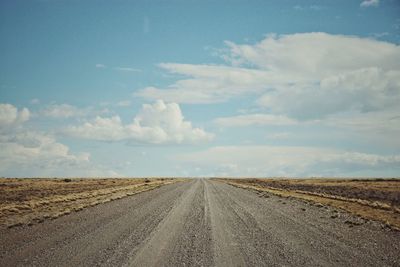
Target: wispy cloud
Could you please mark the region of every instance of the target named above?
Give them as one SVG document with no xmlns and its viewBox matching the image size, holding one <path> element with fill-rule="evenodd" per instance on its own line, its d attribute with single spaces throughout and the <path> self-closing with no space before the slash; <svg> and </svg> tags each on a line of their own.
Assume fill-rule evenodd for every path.
<svg viewBox="0 0 400 267">
<path fill-rule="evenodd" d="M 141 72 L 141 70 L 136 68 L 126 67 L 121 67 L 117 66 L 119 67 L 114 67 L 110 68 L 118 71 L 129 72 Z M 100 64 L 96 64 L 95 67 L 100 69 L 104 69 L 109 68 L 105 65 L 103 64 L 98 63 Z"/>
<path fill-rule="evenodd" d="M 47 117 L 56 118 L 64 118 L 79 117 L 83 117 L 88 115 L 93 109 L 91 108 L 78 108 L 78 107 L 67 104 L 51 104 L 46 107 L 39 112 L 42 115 Z"/>
<path fill-rule="evenodd" d="M 102 64 L 99 63 L 94 66 L 97 68 L 105 68 L 107 67 L 103 64 Z"/>
<path fill-rule="evenodd" d="M 31 104 L 35 105 L 40 103 L 40 100 L 37 98 L 33 98 L 35 99 L 31 99 L 30 102 Z"/>
<path fill-rule="evenodd" d="M 127 72 L 141 72 L 141 70 L 136 68 L 126 67 L 114 67 L 115 70 Z"/>
<path fill-rule="evenodd" d="M 311 5 L 307 6 L 295 5 L 293 8 L 296 10 L 312 10 L 317 11 L 323 9 L 323 7 L 318 5 Z"/>
<path fill-rule="evenodd" d="M 383 37 L 390 36 L 390 33 L 388 32 L 381 32 L 379 33 L 371 33 L 370 35 L 373 37 L 378 39 Z"/>
<path fill-rule="evenodd" d="M 400 155 L 385 155 L 351 152 L 338 149 L 332 149 L 303 146 L 271 146 L 260 145 L 256 146 L 220 146 L 212 147 L 202 151 L 185 153 L 175 157 L 177 161 L 190 166 L 190 168 L 198 168 L 210 171 L 212 175 L 260 177 L 283 176 L 300 177 L 316 175 L 321 176 L 356 176 L 360 175 L 373 176 L 375 171 L 384 176 L 384 171 L 389 169 L 387 176 L 392 175 L 400 170 Z"/>
<path fill-rule="evenodd" d="M 378 0 L 365 0 L 361 2 L 360 6 L 363 7 L 370 7 L 375 6 L 375 7 L 379 5 L 380 1 Z"/>
<path fill-rule="evenodd" d="M 122 100 L 124 101 L 119 101 L 117 104 L 117 106 L 122 107 L 127 107 L 131 105 L 131 101 L 129 100 Z"/>
<path fill-rule="evenodd" d="M 292 135 L 291 133 L 287 132 L 279 132 L 277 133 L 271 133 L 266 135 L 267 140 L 268 139 L 277 140 L 281 140 L 290 138 Z"/>
<path fill-rule="evenodd" d="M 241 115 L 229 117 L 223 117 L 215 119 L 214 121 L 218 126 L 225 127 L 239 127 L 251 126 L 280 125 L 295 125 L 299 123 L 295 120 L 282 115 L 262 114 L 250 114 L 248 115 Z"/>
<path fill-rule="evenodd" d="M 51 118 L 60 119 L 76 118 L 80 118 L 100 115 L 109 112 L 108 109 L 99 109 L 91 106 L 85 107 L 79 107 L 72 105 L 63 103 L 65 104 L 51 104 L 44 107 L 38 112 L 39 115 Z"/>
</svg>

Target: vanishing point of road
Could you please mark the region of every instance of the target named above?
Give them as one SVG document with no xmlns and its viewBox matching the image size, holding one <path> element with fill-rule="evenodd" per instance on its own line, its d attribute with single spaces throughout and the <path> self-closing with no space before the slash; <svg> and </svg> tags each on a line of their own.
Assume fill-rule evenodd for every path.
<svg viewBox="0 0 400 267">
<path fill-rule="evenodd" d="M 149 191 L 93 207 L 33 226 L 16 227 L 11 229 L 0 229 L 0 266 L 400 266 L 400 232 L 383 228 L 380 224 L 371 222 L 360 225 L 355 225 L 344 223 L 359 218 L 340 212 L 338 217 L 332 208 L 314 206 L 294 199 L 284 199 L 238 188 L 217 181 L 205 179 L 198 179 L 168 185 Z"/>
</svg>

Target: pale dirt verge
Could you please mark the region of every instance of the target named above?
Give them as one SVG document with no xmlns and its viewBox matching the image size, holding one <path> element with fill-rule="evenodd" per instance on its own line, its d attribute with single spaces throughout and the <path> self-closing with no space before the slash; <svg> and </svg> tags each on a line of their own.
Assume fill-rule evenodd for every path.
<svg viewBox="0 0 400 267">
<path fill-rule="evenodd" d="M 235 181 L 235 179 L 216 179 L 219 181 L 241 188 L 254 190 L 260 192 L 266 192 L 283 197 L 290 198 L 291 197 L 311 202 L 330 206 L 336 208 L 341 209 L 366 219 L 378 221 L 396 230 L 400 230 L 400 209 L 396 206 L 391 206 L 385 203 L 381 203 L 377 201 L 371 201 L 360 199 L 355 199 L 332 195 L 298 190 L 290 190 L 255 184 L 247 184 L 240 181 Z"/>
<path fill-rule="evenodd" d="M 31 225 L 42 222 L 47 219 L 52 219 L 93 206 L 157 188 L 163 185 L 170 184 L 175 182 L 182 181 L 182 179 L 63 179 L 9 179 L 5 178 L 0 180 L 0 192 L 2 200 L 0 203 L 0 227 L 13 227 L 26 224 Z"/>
</svg>

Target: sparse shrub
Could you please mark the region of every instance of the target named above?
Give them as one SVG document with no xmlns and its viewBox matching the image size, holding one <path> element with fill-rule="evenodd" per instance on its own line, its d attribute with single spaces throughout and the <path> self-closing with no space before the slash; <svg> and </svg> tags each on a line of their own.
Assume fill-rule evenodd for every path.
<svg viewBox="0 0 400 267">
<path fill-rule="evenodd" d="M 146 183 L 150 183 L 150 180 L 149 179 L 145 179 L 144 183 L 145 182 Z"/>
<path fill-rule="evenodd" d="M 71 182 L 73 180 L 69 178 L 66 178 L 62 180 L 65 182 Z"/>
</svg>

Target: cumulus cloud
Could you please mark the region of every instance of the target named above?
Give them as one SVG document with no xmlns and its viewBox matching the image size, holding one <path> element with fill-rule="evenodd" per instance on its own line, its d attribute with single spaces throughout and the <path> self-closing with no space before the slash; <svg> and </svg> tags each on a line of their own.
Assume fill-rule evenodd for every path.
<svg viewBox="0 0 400 267">
<path fill-rule="evenodd" d="M 324 33 L 307 33 L 277 36 L 272 34 L 256 45 L 238 45 L 230 42 L 226 43 L 231 48 L 225 58 L 233 64 L 240 66 L 249 66 L 268 71 L 270 75 L 284 77 L 286 81 L 275 85 L 258 99 L 257 103 L 271 112 L 278 114 L 284 114 L 297 118 L 306 119 L 322 117 L 345 110 L 356 110 L 367 111 L 380 110 L 395 105 L 400 99 L 400 49 L 398 45 L 380 41 L 352 36 L 332 35 Z"/>
<path fill-rule="evenodd" d="M 194 128 L 190 121 L 185 121 L 179 105 L 175 103 L 165 103 L 161 99 L 152 104 L 144 104 L 139 112 L 130 124 L 123 124 L 120 117 L 116 116 L 105 118 L 99 116 L 94 120 L 79 126 L 72 126 L 67 129 L 66 133 L 74 137 L 104 141 L 132 141 L 157 144 L 168 143 L 195 143 L 205 141 L 209 141 L 213 139 L 213 134 L 205 132 L 202 128 Z"/>
<path fill-rule="evenodd" d="M 392 43 L 354 36 L 336 35 L 316 32 L 284 35 L 269 35 L 257 44 L 238 44 L 226 41 L 227 49 L 221 55 L 229 65 L 203 65 L 163 63 L 158 66 L 173 74 L 182 75 L 187 78 L 179 77 L 177 81 L 165 88 L 148 87 L 138 91 L 134 95 L 150 99 L 160 98 L 179 103 L 213 103 L 224 102 L 234 97 L 254 94 L 258 98 L 256 104 L 265 109 L 269 114 L 284 115 L 297 119 L 306 120 L 327 117 L 325 116 L 351 110 L 366 112 L 377 111 L 392 107 L 400 101 L 400 47 Z"/>
<path fill-rule="evenodd" d="M 163 63 L 158 66 L 172 75 L 176 75 L 176 81 L 165 87 L 147 87 L 134 94 L 149 99 L 160 98 L 179 103 L 202 104 L 226 102 L 234 98 L 254 99 L 253 106 L 248 114 L 214 119 L 214 123 L 221 127 L 282 126 L 291 127 L 291 132 L 306 125 L 316 130 L 333 129 L 347 134 L 347 140 L 357 137 L 357 141 L 378 143 L 382 145 L 399 147 L 398 136 L 400 132 L 397 120 L 400 114 L 400 46 L 394 43 L 355 36 L 339 35 L 317 32 L 283 35 L 270 34 L 257 43 L 243 44 L 226 41 L 226 49 L 219 51 L 220 55 L 227 63 L 222 65 Z"/>
<path fill-rule="evenodd" d="M 21 130 L 12 134 L 8 133 L 8 135 L 0 134 L 0 172 L 2 176 L 13 177 L 106 177 L 116 177 L 121 175 L 102 166 L 97 166 L 90 161 L 90 154 L 85 152 L 81 153 L 75 153 L 71 152 L 68 146 L 56 141 L 54 136 L 38 132 L 25 130 Z"/>
<path fill-rule="evenodd" d="M 400 98 L 400 71 L 389 71 L 385 72 L 377 68 L 369 68 L 367 69 L 361 69 L 343 74 L 328 77 L 321 80 L 316 84 L 296 84 L 280 87 L 263 95 L 257 100 L 257 104 L 268 109 L 273 113 L 278 114 L 285 114 L 291 117 L 299 119 L 310 119 L 326 117 L 328 115 L 351 110 L 364 112 L 377 111 L 396 106 Z"/>
<path fill-rule="evenodd" d="M 27 131 L 23 131 L 10 135 L 4 135 L 0 136 L 1 155 L 0 156 L 3 168 L 10 164 L 15 165 L 18 163 L 22 165 L 34 162 L 44 167 L 58 164 L 79 165 L 82 161 L 87 162 L 89 161 L 89 154 L 85 153 L 78 155 L 71 154 L 67 146 L 57 142 L 52 136 L 36 132 Z"/>
<path fill-rule="evenodd" d="M 28 121 L 30 116 L 29 110 L 25 108 L 19 110 L 14 106 L 10 104 L 0 104 L 0 173 L 2 176 L 21 177 L 29 177 L 36 176 L 40 177 L 47 176 L 73 176 L 77 175 L 86 176 L 105 176 L 108 174 L 117 174 L 102 168 L 98 168 L 91 163 L 89 159 L 89 153 L 72 153 L 67 145 L 57 142 L 54 136 L 25 128 L 24 122 Z"/>
<path fill-rule="evenodd" d="M 362 175 L 369 176 L 374 175 L 374 171 L 389 176 L 393 175 L 390 171 L 398 172 L 400 168 L 400 155 L 380 155 L 345 151 L 334 149 L 307 147 L 279 146 L 217 146 L 202 151 L 182 154 L 175 159 L 194 168 L 200 168 L 204 170 L 208 170 L 210 175 L 261 177 L 282 176 L 300 177 L 305 176 L 355 176 Z M 384 172 L 389 169 L 389 173 Z"/>
<path fill-rule="evenodd" d="M 8 127 L 12 125 L 16 125 L 24 122 L 30 119 L 30 112 L 27 108 L 23 108 L 20 110 L 16 107 L 10 104 L 0 104 L 0 128 L 3 127 Z"/>
<path fill-rule="evenodd" d="M 367 7 L 376 6 L 374 7 L 378 6 L 380 1 L 378 0 L 365 0 L 361 2 L 360 6 L 363 7 Z"/>
</svg>

